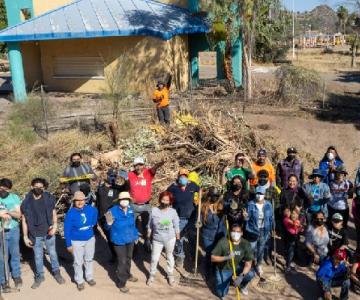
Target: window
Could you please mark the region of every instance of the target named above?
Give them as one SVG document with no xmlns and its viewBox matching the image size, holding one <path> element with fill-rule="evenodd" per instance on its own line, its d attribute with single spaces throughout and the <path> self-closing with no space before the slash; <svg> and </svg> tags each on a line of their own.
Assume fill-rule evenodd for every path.
<svg viewBox="0 0 360 300">
<path fill-rule="evenodd" d="M 99 57 L 53 57 L 53 76 L 59 78 L 95 78 L 104 79 L 104 65 L 103 60 Z"/>
</svg>

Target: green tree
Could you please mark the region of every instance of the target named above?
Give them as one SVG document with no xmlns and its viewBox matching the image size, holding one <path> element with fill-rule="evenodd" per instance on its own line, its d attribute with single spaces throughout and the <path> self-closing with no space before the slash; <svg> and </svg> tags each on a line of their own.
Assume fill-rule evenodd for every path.
<svg viewBox="0 0 360 300">
<path fill-rule="evenodd" d="M 343 32 L 344 36 L 346 33 L 346 27 L 349 16 L 349 12 L 348 9 L 344 6 L 340 6 L 337 11 L 337 16 L 339 21 L 340 27 Z"/>
</svg>

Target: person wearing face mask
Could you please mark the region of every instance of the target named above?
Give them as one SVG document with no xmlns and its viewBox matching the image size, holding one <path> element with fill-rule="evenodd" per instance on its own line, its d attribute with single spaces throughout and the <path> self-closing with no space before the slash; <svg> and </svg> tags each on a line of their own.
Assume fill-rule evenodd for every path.
<svg viewBox="0 0 360 300">
<path fill-rule="evenodd" d="M 54 196 L 45 190 L 48 185 L 47 181 L 42 178 L 34 178 L 31 183 L 31 191 L 26 195 L 24 200 L 21 205 L 22 221 L 23 237 L 25 245 L 33 249 L 35 261 L 35 280 L 31 288 L 35 289 L 39 287 L 44 280 L 44 259 L 43 246 L 45 245 L 50 257 L 51 267 L 54 278 L 60 284 L 66 283 L 60 273 L 60 267 L 56 250 L 57 213 L 56 215 L 55 205 L 56 201 Z"/>
<path fill-rule="evenodd" d="M 6 248 L 7 258 L 9 258 L 8 262 L 11 268 L 11 274 L 16 288 L 20 289 L 22 285 L 19 244 L 20 234 L 19 222 L 21 215 L 20 209 L 21 201 L 19 197 L 15 194 L 10 192 L 12 188 L 12 181 L 7 178 L 2 178 L 0 181 L 0 210 L 1 226 L 4 226 L 4 238 L 6 242 Z M 0 252 L 0 280 L 1 288 L 4 293 L 10 291 L 4 272 L 4 266 L 5 262 L 4 260 L 3 251 Z M 2 240 L 1 238 L 0 243 L 0 249 L 3 249 Z"/>
<path fill-rule="evenodd" d="M 239 287 L 243 295 L 248 295 L 248 291 L 247 286 L 255 276 L 255 274 L 252 268 L 253 252 L 248 241 L 242 238 L 242 224 L 234 224 L 231 226 L 230 241 L 225 237 L 219 240 L 212 252 L 211 256 L 211 260 L 215 265 L 215 292 L 220 299 L 225 299 L 229 291 L 230 284 L 233 278 L 234 280 L 234 286 Z M 233 259 L 236 269 L 237 278 L 233 275 L 232 261 Z M 229 243 L 232 243 L 232 252 L 230 252 L 230 247 Z"/>
<path fill-rule="evenodd" d="M 327 150 L 319 164 L 319 168 L 323 176 L 323 181 L 328 184 L 333 180 L 335 179 L 335 175 L 336 169 L 344 164 L 337 151 L 335 147 L 334 146 L 330 146 Z"/>
<path fill-rule="evenodd" d="M 163 248 L 165 248 L 167 263 L 167 279 L 170 286 L 174 286 L 175 282 L 173 273 L 175 264 L 173 252 L 175 246 L 176 240 L 180 240 L 179 218 L 176 211 L 172 206 L 174 200 L 173 196 L 170 192 L 167 191 L 160 193 L 157 207 L 153 207 L 151 217 L 149 223 L 148 238 L 152 237 L 152 249 L 151 256 L 150 275 L 147 281 L 147 285 L 151 285 L 153 283 L 157 269 L 158 262 Z"/>
<path fill-rule="evenodd" d="M 304 182 L 304 169 L 303 164 L 297 157 L 297 151 L 295 147 L 291 147 L 287 149 L 287 157 L 279 162 L 277 166 L 276 173 L 276 183 L 279 188 L 283 189 L 288 187 L 288 179 L 291 174 L 295 175 L 299 181 L 299 185 L 302 186 Z"/>
<path fill-rule="evenodd" d="M 257 176 L 253 179 L 250 180 L 250 185 L 252 186 L 256 186 L 258 182 L 258 173 L 262 170 L 266 170 L 268 173 L 269 184 L 272 185 L 276 184 L 275 177 L 275 172 L 274 168 L 271 163 L 267 157 L 267 151 L 264 149 L 260 149 L 258 152 L 257 156 L 257 160 L 252 164 L 252 169 Z"/>
<path fill-rule="evenodd" d="M 110 239 L 114 246 L 117 258 L 117 264 L 116 273 L 118 281 L 118 286 L 121 293 L 128 293 L 129 289 L 126 285 L 127 281 L 136 282 L 139 280 L 130 273 L 133 253 L 135 241 L 137 241 L 139 237 L 137 228 L 136 228 L 134 211 L 130 205 L 131 197 L 128 192 L 121 192 L 118 198 L 119 202 L 110 208 L 105 215 L 106 221 L 106 227 L 110 232 Z"/>
<path fill-rule="evenodd" d="M 189 238 L 190 233 L 194 226 L 195 209 L 194 200 L 195 193 L 199 193 L 200 189 L 201 188 L 194 183 L 188 180 L 189 171 L 184 168 L 180 168 L 176 182 L 169 186 L 167 190 L 173 194 L 174 198 L 173 208 L 176 210 L 180 219 L 179 223 L 181 239 L 176 243 L 175 247 L 176 265 L 181 268 L 184 264 L 185 254 L 183 245 L 184 239 Z"/>
<path fill-rule="evenodd" d="M 260 277 L 263 274 L 261 266 L 263 260 L 265 248 L 270 237 L 273 229 L 273 210 L 271 202 L 265 198 L 266 190 L 265 186 L 258 186 L 255 191 L 255 199 L 252 199 L 248 204 L 246 220 L 246 228 L 245 226 L 246 233 L 245 238 L 249 240 L 254 253 L 255 270 Z"/>
<path fill-rule="evenodd" d="M 349 217 L 349 213 L 348 198 L 353 199 L 353 184 L 346 178 L 347 172 L 343 165 L 336 168 L 335 173 L 335 180 L 330 181 L 329 185 L 330 191 L 332 196 L 330 200 L 327 204 L 328 208 L 328 214 L 329 220 L 335 213 L 339 213 L 343 218 L 343 226 L 346 230 Z"/>
<path fill-rule="evenodd" d="M 240 176 L 240 177 L 245 188 L 246 189 L 250 188 L 249 187 L 248 181 L 251 179 L 255 178 L 255 174 L 251 168 L 252 164 L 251 160 L 246 156 L 242 153 L 238 153 L 235 157 L 235 164 L 233 168 L 228 168 L 230 167 L 225 168 L 223 175 L 222 183 L 223 185 L 227 185 L 228 189 L 231 188 L 231 184 L 229 187 L 229 184 L 234 176 Z M 249 167 L 249 168 L 244 167 L 245 161 Z"/>
<path fill-rule="evenodd" d="M 65 168 L 62 179 L 67 180 L 67 186 L 73 196 L 75 192 L 80 190 L 80 186 L 84 183 L 90 184 L 90 180 L 96 180 L 97 178 L 94 172 L 89 164 L 83 163 L 82 159 L 82 155 L 79 153 L 73 153 L 70 157 L 70 165 Z M 89 178 L 79 179 L 78 178 L 83 176 L 87 176 Z"/>
<path fill-rule="evenodd" d="M 327 218 L 328 214 L 327 204 L 331 199 L 331 195 L 329 186 L 325 183 L 321 181 L 324 177 L 319 169 L 313 169 L 312 174 L 308 176 L 311 181 L 305 184 L 303 187 L 308 199 L 307 203 L 304 203 L 304 207 L 307 212 L 307 223 L 310 224 L 312 220 L 312 216 L 316 213 L 322 211 Z"/>
<path fill-rule="evenodd" d="M 65 242 L 68 252 L 72 254 L 74 259 L 73 265 L 75 274 L 74 278 L 77 285 L 77 289 L 81 291 L 85 289 L 83 266 L 85 269 L 85 274 L 86 282 L 91 286 L 95 286 L 96 284 L 93 277 L 93 261 L 95 250 L 95 245 L 94 228 L 97 224 L 97 220 L 98 212 L 96 208 L 86 204 L 86 196 L 80 191 L 74 193 L 73 201 L 73 205 L 67 213 L 64 222 L 64 232 Z"/>
<path fill-rule="evenodd" d="M 355 190 L 355 196 L 352 203 L 352 213 L 355 226 L 356 230 L 356 234 L 357 248 L 358 249 L 360 250 L 360 187 L 357 187 Z"/>
<path fill-rule="evenodd" d="M 237 223 L 238 224 L 244 224 L 244 213 L 246 213 L 247 205 L 249 198 L 249 192 L 245 189 L 243 189 L 241 177 L 239 176 L 234 176 L 230 182 L 230 189 L 225 193 L 224 198 L 224 214 L 226 215 L 230 225 Z"/>
<path fill-rule="evenodd" d="M 328 247 L 329 251 L 328 252 L 330 256 L 334 254 L 335 250 L 336 250 L 340 248 L 342 249 L 346 249 L 348 244 L 348 240 L 347 233 L 346 229 L 343 226 L 343 218 L 341 214 L 337 213 L 336 213 L 331 217 L 331 222 L 328 227 L 329 241 Z"/>
<path fill-rule="evenodd" d="M 328 253 L 328 249 L 329 237 L 328 231 L 325 225 L 325 220 L 326 222 L 325 216 L 323 212 L 319 211 L 319 212 L 315 214 L 313 220 L 312 224 L 308 226 L 306 233 L 305 240 L 305 244 L 309 254 L 309 263 L 313 262 L 314 263 L 319 264 L 326 257 Z"/>
<path fill-rule="evenodd" d="M 116 261 L 116 254 L 112 243 L 110 238 L 110 234 L 105 225 L 106 221 L 105 218 L 105 214 L 115 203 L 118 199 L 119 194 L 124 191 L 129 191 L 130 186 L 129 184 L 127 172 L 124 170 L 109 169 L 107 173 L 107 177 L 103 184 L 98 187 L 96 194 L 97 203 L 97 207 L 99 212 L 99 224 L 102 230 L 106 237 L 108 245 L 112 255 L 110 262 L 113 263 Z"/>
</svg>

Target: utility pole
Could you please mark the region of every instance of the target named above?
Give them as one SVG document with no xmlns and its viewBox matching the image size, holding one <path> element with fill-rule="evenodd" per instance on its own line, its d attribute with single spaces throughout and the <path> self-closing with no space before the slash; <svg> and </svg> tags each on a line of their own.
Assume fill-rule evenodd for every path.
<svg viewBox="0 0 360 300">
<path fill-rule="evenodd" d="M 295 0 L 292 0 L 292 49 L 293 47 L 292 56 L 294 60 L 295 58 L 295 3 L 294 5 Z"/>
</svg>

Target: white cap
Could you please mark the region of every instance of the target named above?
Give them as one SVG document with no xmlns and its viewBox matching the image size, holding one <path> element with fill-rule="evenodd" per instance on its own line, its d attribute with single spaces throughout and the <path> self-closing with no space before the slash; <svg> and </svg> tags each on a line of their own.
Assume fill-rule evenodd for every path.
<svg viewBox="0 0 360 300">
<path fill-rule="evenodd" d="M 142 165 L 146 163 L 145 162 L 143 157 L 136 157 L 134 160 L 133 164 L 135 165 L 142 164 Z"/>
</svg>

